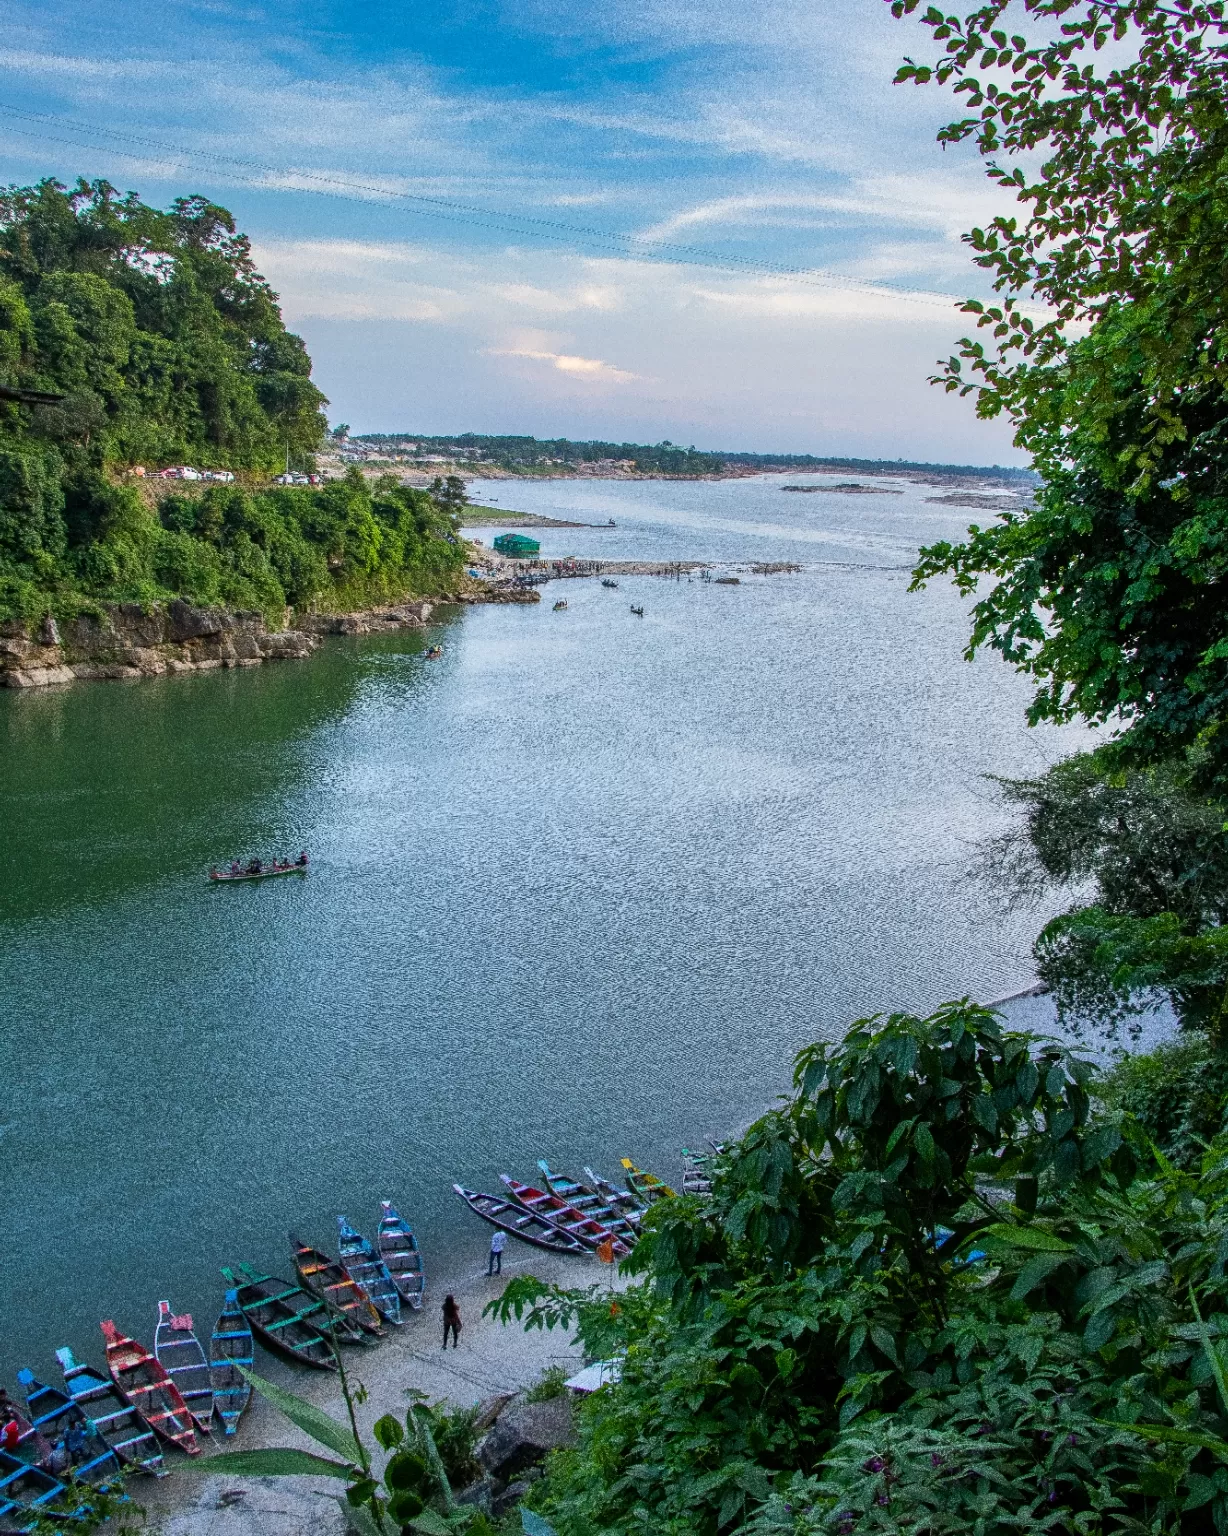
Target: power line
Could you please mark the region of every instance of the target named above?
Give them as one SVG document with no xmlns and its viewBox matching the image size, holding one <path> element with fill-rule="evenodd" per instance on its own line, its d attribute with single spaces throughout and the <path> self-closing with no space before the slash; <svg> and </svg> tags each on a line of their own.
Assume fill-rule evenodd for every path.
<svg viewBox="0 0 1228 1536">
<path fill-rule="evenodd" d="M 309 184 L 281 190 L 305 190 L 366 205 L 374 199 L 409 205 L 405 210 L 440 219 L 563 243 L 597 245 L 649 262 L 706 267 L 731 273 L 784 278 L 804 285 L 883 295 L 950 308 L 962 302 L 959 296 L 810 268 L 717 252 L 704 247 L 653 239 L 514 212 L 500 212 L 456 200 L 372 185 L 335 176 L 266 165 L 256 161 L 192 148 L 77 121 L 57 114 L 35 113 L 0 101 L 0 113 L 35 123 L 65 125 L 79 137 L 67 137 L 16 127 L 14 131 L 36 140 L 102 150 L 137 161 L 148 157 L 100 140 L 110 139 L 194 161 L 231 168 L 238 178 L 252 185 L 265 185 L 269 177 Z"/>
</svg>

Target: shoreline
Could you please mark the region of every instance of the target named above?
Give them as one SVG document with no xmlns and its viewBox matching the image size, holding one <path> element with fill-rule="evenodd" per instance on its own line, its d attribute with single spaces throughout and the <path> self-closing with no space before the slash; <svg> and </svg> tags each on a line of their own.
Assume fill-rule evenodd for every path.
<svg viewBox="0 0 1228 1536">
<path fill-rule="evenodd" d="M 410 1389 L 459 1407 L 470 1407 L 533 1385 L 551 1366 L 582 1367 L 583 1355 L 570 1334 L 500 1324 L 481 1315 L 486 1303 L 499 1297 L 508 1279 L 528 1273 L 565 1285 L 586 1286 L 608 1273 L 597 1260 L 570 1259 L 509 1241 L 502 1276 L 487 1277 L 485 1236 L 475 1226 L 472 1260 L 454 1264 L 451 1273 L 435 1281 L 427 1255 L 427 1291 L 422 1310 L 374 1344 L 346 1348 L 343 1359 L 351 1384 L 361 1383 L 369 1395 L 355 1410 L 361 1433 L 372 1446 L 371 1425 L 386 1412 L 404 1418 Z M 334 1502 L 341 1485 L 328 1478 L 245 1478 L 207 1472 L 209 1458 L 221 1450 L 247 1450 L 286 1446 L 320 1452 L 319 1447 L 255 1393 L 235 1435 L 223 1441 L 215 1431 L 194 1467 L 179 1452 L 165 1452 L 172 1475 L 157 1482 L 141 1477 L 130 1484 L 131 1498 L 146 1511 L 148 1536 L 320 1536 L 347 1530 Z M 345 1419 L 344 1402 L 336 1374 L 297 1368 L 259 1348 L 254 1369 L 337 1418 Z M 460 1348 L 442 1351 L 440 1310 L 445 1294 L 455 1295 L 463 1315 Z M 611 1272 L 615 1291 L 628 1283 Z"/>
</svg>

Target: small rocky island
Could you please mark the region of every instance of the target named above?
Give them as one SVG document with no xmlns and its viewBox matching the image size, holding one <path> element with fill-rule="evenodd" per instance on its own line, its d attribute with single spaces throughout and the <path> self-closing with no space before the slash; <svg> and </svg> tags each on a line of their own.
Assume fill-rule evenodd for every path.
<svg viewBox="0 0 1228 1536">
<path fill-rule="evenodd" d="M 833 485 L 786 485 L 781 487 L 782 491 L 809 494 L 818 493 L 829 493 L 867 495 L 903 495 L 902 490 L 894 487 L 868 485 L 852 482 L 843 482 Z"/>
</svg>

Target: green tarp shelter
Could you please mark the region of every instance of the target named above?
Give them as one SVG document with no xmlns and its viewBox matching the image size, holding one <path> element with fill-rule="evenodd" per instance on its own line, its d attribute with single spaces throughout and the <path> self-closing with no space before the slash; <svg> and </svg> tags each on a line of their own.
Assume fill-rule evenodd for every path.
<svg viewBox="0 0 1228 1536">
<path fill-rule="evenodd" d="M 519 534 L 506 533 L 494 538 L 493 545 L 495 551 L 510 558 L 534 558 L 540 553 L 540 544 L 536 541 Z"/>
</svg>

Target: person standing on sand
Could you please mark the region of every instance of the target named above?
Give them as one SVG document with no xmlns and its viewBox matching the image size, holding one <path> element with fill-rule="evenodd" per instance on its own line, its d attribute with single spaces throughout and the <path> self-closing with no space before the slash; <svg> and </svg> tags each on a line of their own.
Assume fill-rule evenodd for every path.
<svg viewBox="0 0 1228 1536">
<path fill-rule="evenodd" d="M 502 1256 L 506 1243 L 506 1234 L 500 1229 L 496 1229 L 492 1235 L 488 1265 L 488 1277 L 497 1274 L 501 1274 Z"/>
<path fill-rule="evenodd" d="M 454 1350 L 458 1346 L 460 1329 L 462 1325 L 459 1307 L 453 1295 L 449 1294 L 445 1298 L 442 1309 L 444 1328 L 443 1349 L 446 1350 L 450 1332 L 452 1336 Z"/>
</svg>

